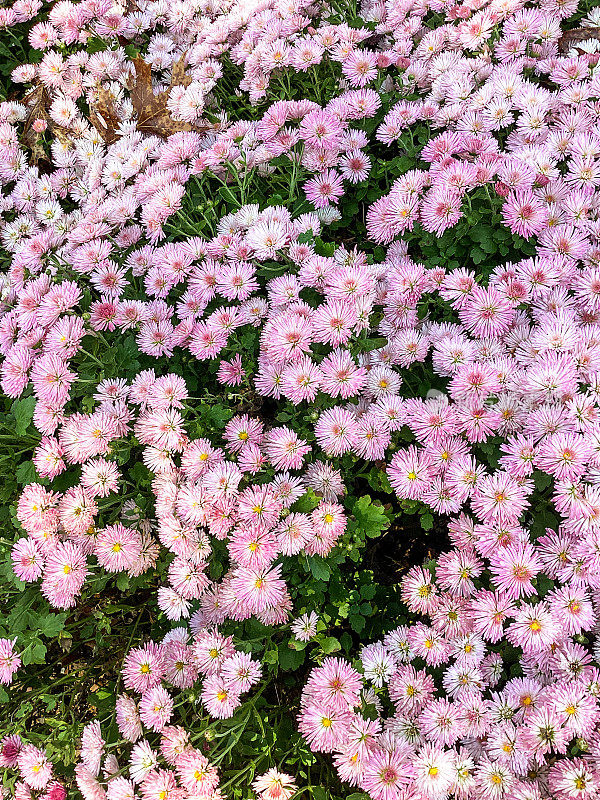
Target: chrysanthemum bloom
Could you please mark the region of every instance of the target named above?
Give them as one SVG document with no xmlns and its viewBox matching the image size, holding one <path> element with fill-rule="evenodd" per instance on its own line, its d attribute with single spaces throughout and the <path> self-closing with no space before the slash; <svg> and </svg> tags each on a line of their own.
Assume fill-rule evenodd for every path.
<svg viewBox="0 0 600 800">
<path fill-rule="evenodd" d="M 532 545 L 528 543 L 514 543 L 492 555 L 490 567 L 496 587 L 503 592 L 512 600 L 518 599 L 522 596 L 527 596 L 536 593 L 532 581 L 542 568 L 542 564 Z"/>
<path fill-rule="evenodd" d="M 29 533 L 45 531 L 52 532 L 58 528 L 59 519 L 56 507 L 60 496 L 47 490 L 39 484 L 31 483 L 26 486 L 20 496 L 17 508 L 17 519 Z"/>
<path fill-rule="evenodd" d="M 135 745 L 132 749 L 129 761 L 129 772 L 132 779 L 136 784 L 143 782 L 148 775 L 154 773 L 158 766 L 158 758 L 157 754 L 150 746 L 146 740 L 143 740 Z"/>
<path fill-rule="evenodd" d="M 0 767 L 7 768 L 14 768 L 17 764 L 17 757 L 23 745 L 19 736 L 15 734 L 6 736 L 0 741 Z"/>
<path fill-rule="evenodd" d="M 130 650 L 125 659 L 122 671 L 125 687 L 141 694 L 160 683 L 163 673 L 164 666 L 160 647 L 153 643 L 149 643 L 142 647 Z"/>
<path fill-rule="evenodd" d="M 177 797 L 178 787 L 177 777 L 173 771 L 159 768 L 147 772 L 141 782 L 140 790 L 143 800 L 161 800 L 161 798 Z"/>
<path fill-rule="evenodd" d="M 263 424 L 257 419 L 252 419 L 247 415 L 233 417 L 225 426 L 224 437 L 227 444 L 227 448 L 230 452 L 237 453 L 241 451 L 243 447 L 250 443 L 261 444 L 263 439 Z"/>
<path fill-rule="evenodd" d="M 172 716 L 174 703 L 167 690 L 160 686 L 154 686 L 146 691 L 141 697 L 139 709 L 140 717 L 143 723 L 149 728 L 154 731 L 159 732 L 166 726 Z"/>
<path fill-rule="evenodd" d="M 70 608 L 75 602 L 76 596 L 80 593 L 88 573 L 87 560 L 82 549 L 77 545 L 67 541 L 58 543 L 49 553 L 46 558 L 42 587 L 42 592 L 53 606 L 60 608 Z"/>
<path fill-rule="evenodd" d="M 19 579 L 25 581 L 35 581 L 42 575 L 44 566 L 44 558 L 40 547 L 33 538 L 23 538 L 19 539 L 12 549 L 11 554 L 13 565 L 13 570 Z"/>
<path fill-rule="evenodd" d="M 98 511 L 97 504 L 91 495 L 85 490 L 83 486 L 77 486 L 69 489 L 64 493 L 60 500 L 58 509 L 59 513 L 60 523 L 67 533 L 77 535 L 86 533 L 94 523 L 94 518 Z"/>
<path fill-rule="evenodd" d="M 521 189 L 509 194 L 503 206 L 502 212 L 504 224 L 508 226 L 512 232 L 527 238 L 535 235 L 541 231 L 546 224 L 548 215 L 547 209 L 541 201 L 535 196 L 531 190 L 525 190 Z"/>
<path fill-rule="evenodd" d="M 508 639 L 516 646 L 523 648 L 524 652 L 536 652 L 546 649 L 560 637 L 561 630 L 558 622 L 550 611 L 546 602 L 541 602 L 534 605 L 523 605 L 514 612 L 515 621 L 508 627 L 507 634 Z"/>
<path fill-rule="evenodd" d="M 224 661 L 221 670 L 221 676 L 228 685 L 234 688 L 236 692 L 242 693 L 247 691 L 260 680 L 262 669 L 260 664 L 252 659 L 249 653 L 237 652 Z"/>
<path fill-rule="evenodd" d="M 433 580 L 430 572 L 419 567 L 412 567 L 408 574 L 402 579 L 402 598 L 411 611 L 422 614 L 430 614 L 436 607 L 439 601 L 438 593 L 438 589 Z"/>
<path fill-rule="evenodd" d="M 219 719 L 225 719 L 232 716 L 241 703 L 240 694 L 238 690 L 233 686 L 218 675 L 214 674 L 207 677 L 203 682 L 201 695 L 203 704 L 210 715 Z"/>
<path fill-rule="evenodd" d="M 7 685 L 11 683 L 14 675 L 21 665 L 21 658 L 16 654 L 15 649 L 17 639 L 10 639 L 4 638 L 0 640 L 0 684 Z"/>
<path fill-rule="evenodd" d="M 293 512 L 280 521 L 274 532 L 280 551 L 285 555 L 296 555 L 302 551 L 315 535 L 314 528 L 310 518 L 308 515 Z"/>
<path fill-rule="evenodd" d="M 358 672 L 342 659 L 336 658 L 327 658 L 318 669 L 314 671 L 305 687 L 305 693 L 311 697 L 311 702 L 318 704 L 320 701 L 330 709 L 341 710 L 358 706 L 360 702 L 360 693 L 362 686 L 362 681 Z"/>
<path fill-rule="evenodd" d="M 135 785 L 132 781 L 121 776 L 117 776 L 110 779 L 107 784 L 106 791 L 106 796 L 107 800 L 135 800 L 136 796 L 135 791 Z"/>
<path fill-rule="evenodd" d="M 193 795 L 210 796 L 217 788 L 219 781 L 218 773 L 216 769 L 201 752 L 193 748 L 189 748 L 176 758 L 176 768 L 179 779 L 184 788 Z"/>
<path fill-rule="evenodd" d="M 400 796 L 404 789 L 410 784 L 413 774 L 413 770 L 408 758 L 408 748 L 405 749 L 401 747 L 387 751 L 381 748 L 374 749 L 366 762 L 363 776 L 360 785 L 375 800 L 392 800 Z"/>
<path fill-rule="evenodd" d="M 419 499 L 430 485 L 433 474 L 431 459 L 423 450 L 411 445 L 407 448 L 395 453 L 387 469 L 388 479 L 399 497 L 409 499 Z"/>
<path fill-rule="evenodd" d="M 596 770 L 581 757 L 557 762 L 551 769 L 548 778 L 549 788 L 557 797 L 574 798 L 578 800 L 592 800 L 600 788 L 600 783 Z"/>
<path fill-rule="evenodd" d="M 97 532 L 94 545 L 94 551 L 100 565 L 110 572 L 119 572 L 130 569 L 140 557 L 142 544 L 140 535 L 134 528 L 125 528 L 122 524 L 118 523 L 107 527 Z"/>
<path fill-rule="evenodd" d="M 433 800 L 446 794 L 454 782 L 455 770 L 455 755 L 453 751 L 445 751 L 439 748 L 426 744 L 419 752 L 416 758 L 412 760 L 412 768 L 414 772 L 414 778 L 424 796 Z"/>
<path fill-rule="evenodd" d="M 193 646 L 195 660 L 198 667 L 201 672 L 206 675 L 210 675 L 219 673 L 225 660 L 232 656 L 235 652 L 232 636 L 223 636 L 215 629 L 207 629 L 199 634 Z"/>
<path fill-rule="evenodd" d="M 97 777 L 100 771 L 104 750 L 105 742 L 101 734 L 99 722 L 95 721 L 85 726 L 82 734 L 81 747 L 81 759 L 87 768 L 94 777 Z"/>
<path fill-rule="evenodd" d="M 231 590 L 239 603 L 244 613 L 248 616 L 259 613 L 278 606 L 284 599 L 286 595 L 285 583 L 281 577 L 281 565 L 278 564 L 270 568 L 252 569 L 243 567 L 236 570 L 232 577 Z"/>
<path fill-rule="evenodd" d="M 290 627 L 296 639 L 300 641 L 310 641 L 311 638 L 316 635 L 317 630 L 318 616 L 313 610 L 312 612 L 302 615 L 292 622 Z"/>
<path fill-rule="evenodd" d="M 310 703 L 301 710 L 298 721 L 300 731 L 307 740 L 312 750 L 318 752 L 331 752 L 341 746 L 345 741 L 352 715 L 347 709 L 336 710 L 321 703 Z"/>
<path fill-rule="evenodd" d="M 281 773 L 276 768 L 271 768 L 264 774 L 256 778 L 252 783 L 252 787 L 258 796 L 264 800 L 288 800 L 295 793 L 297 786 L 293 777 L 285 773 Z"/>
<path fill-rule="evenodd" d="M 475 513 L 484 521 L 497 521 L 504 524 L 516 521 L 527 506 L 528 486 L 518 482 L 507 473 L 499 471 L 490 476 L 486 476 L 479 481 L 472 502 Z"/>
<path fill-rule="evenodd" d="M 127 695 L 121 694 L 116 698 L 116 718 L 119 731 L 124 738 L 130 742 L 136 742 L 142 735 L 142 727 L 136 702 Z"/>
<path fill-rule="evenodd" d="M 40 800 L 66 800 L 67 794 L 66 788 L 58 781 L 51 781 L 46 787 L 44 791 L 40 796 Z"/>
<path fill-rule="evenodd" d="M 51 779 L 53 767 L 46 755 L 43 751 L 32 745 L 26 744 L 21 749 L 18 754 L 17 759 L 18 766 L 21 778 L 32 790 L 40 790 L 45 788 Z"/>
<path fill-rule="evenodd" d="M 303 465 L 304 457 L 311 450 L 310 446 L 306 444 L 305 440 L 299 438 L 296 433 L 284 426 L 284 427 L 273 429 L 267 434 L 264 444 L 264 450 L 271 464 L 277 469 L 298 469 Z"/>
</svg>

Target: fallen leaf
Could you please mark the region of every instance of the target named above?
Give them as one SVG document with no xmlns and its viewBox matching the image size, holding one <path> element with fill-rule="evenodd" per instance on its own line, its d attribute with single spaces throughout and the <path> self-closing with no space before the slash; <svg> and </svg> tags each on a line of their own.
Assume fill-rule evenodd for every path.
<svg viewBox="0 0 600 800">
<path fill-rule="evenodd" d="M 581 28 L 568 30 L 564 31 L 559 41 L 559 47 L 562 53 L 566 53 L 573 47 L 577 48 L 578 44 L 589 39 L 600 40 L 600 26 L 595 27 Z"/>
<path fill-rule="evenodd" d="M 142 132 L 159 136 L 165 138 L 177 132 L 188 131 L 203 132 L 211 128 L 209 124 L 194 124 L 174 119 L 166 105 L 171 91 L 176 86 L 188 86 L 191 82 L 191 77 L 185 72 L 185 62 L 186 54 L 183 54 L 173 66 L 171 78 L 168 88 L 158 94 L 154 94 L 152 85 L 151 66 L 139 56 L 132 60 L 136 76 L 131 78 L 129 86 L 131 101 L 137 116 L 137 129 Z"/>
<path fill-rule="evenodd" d="M 24 98 L 23 102 L 27 109 L 27 115 L 25 119 L 22 137 L 24 144 L 31 150 L 30 162 L 36 165 L 43 160 L 50 161 L 43 144 L 43 134 L 34 129 L 34 123 L 38 120 L 46 121 L 47 130 L 63 143 L 72 143 L 73 139 L 72 134 L 65 128 L 57 124 L 49 115 L 49 107 L 51 103 L 50 95 L 42 83 L 38 82 Z"/>
<path fill-rule="evenodd" d="M 111 144 L 118 139 L 117 130 L 121 120 L 115 106 L 113 97 L 109 91 L 101 86 L 96 92 L 94 99 L 88 103 L 89 111 L 89 120 L 99 133 L 107 144 Z"/>
</svg>

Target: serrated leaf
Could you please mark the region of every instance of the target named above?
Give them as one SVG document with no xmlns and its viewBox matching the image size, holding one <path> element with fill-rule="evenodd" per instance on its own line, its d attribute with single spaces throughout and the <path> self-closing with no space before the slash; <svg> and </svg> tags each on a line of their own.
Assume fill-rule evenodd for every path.
<svg viewBox="0 0 600 800">
<path fill-rule="evenodd" d="M 25 436 L 28 427 L 32 421 L 35 408 L 37 402 L 35 397 L 31 396 L 23 399 L 17 400 L 12 404 L 11 411 L 16 421 L 15 432 L 17 436 Z"/>
<path fill-rule="evenodd" d="M 341 645 L 338 639 L 334 637 L 326 637 L 319 642 L 324 653 L 329 654 L 341 650 Z"/>
<path fill-rule="evenodd" d="M 15 474 L 16 479 L 19 484 L 26 484 L 34 482 L 38 478 L 34 465 L 32 461 L 21 462 L 17 468 Z"/>
<path fill-rule="evenodd" d="M 357 522 L 361 530 L 370 538 L 375 538 L 381 535 L 381 533 L 389 527 L 390 521 L 385 512 L 382 506 L 373 504 L 370 496 L 363 496 L 356 501 L 353 507 L 352 511 Z"/>
<path fill-rule="evenodd" d="M 55 638 L 63 630 L 67 616 L 67 614 L 55 614 L 51 613 L 38 619 L 38 633 L 47 637 L 48 638 Z"/>
<path fill-rule="evenodd" d="M 284 671 L 293 671 L 299 668 L 304 663 L 305 657 L 305 652 L 294 648 L 290 648 L 285 645 L 281 645 L 278 652 L 279 660 L 279 664 Z"/>
<path fill-rule="evenodd" d="M 426 513 L 420 516 L 421 527 L 427 531 L 433 529 L 434 519 L 431 513 Z"/>
<path fill-rule="evenodd" d="M 311 574 L 318 580 L 328 581 L 331 573 L 328 563 L 320 556 L 309 556 L 307 559 Z"/>
</svg>

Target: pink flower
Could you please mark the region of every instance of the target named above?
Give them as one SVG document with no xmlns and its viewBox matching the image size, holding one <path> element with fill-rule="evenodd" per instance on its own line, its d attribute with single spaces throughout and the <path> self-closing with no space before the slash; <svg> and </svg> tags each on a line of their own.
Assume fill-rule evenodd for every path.
<svg viewBox="0 0 600 800">
<path fill-rule="evenodd" d="M 0 640 L 0 684 L 9 685 L 12 681 L 14 675 L 21 665 L 21 659 L 15 652 L 16 638 L 12 640 L 4 638 Z"/>
<path fill-rule="evenodd" d="M 276 768 L 271 768 L 264 774 L 256 778 L 253 782 L 252 786 L 257 795 L 264 800 L 288 800 L 295 793 L 297 786 L 291 775 L 279 772 Z"/>
<path fill-rule="evenodd" d="M 30 744 L 26 744 L 20 750 L 17 757 L 17 761 L 20 775 L 23 780 L 31 789 L 38 790 L 44 789 L 48 784 L 52 775 L 52 765 L 43 751 Z"/>
<path fill-rule="evenodd" d="M 304 188 L 306 195 L 308 201 L 312 203 L 317 208 L 323 208 L 327 207 L 331 204 L 336 204 L 344 193 L 343 183 L 341 175 L 334 170 L 329 169 L 304 184 Z"/>
</svg>

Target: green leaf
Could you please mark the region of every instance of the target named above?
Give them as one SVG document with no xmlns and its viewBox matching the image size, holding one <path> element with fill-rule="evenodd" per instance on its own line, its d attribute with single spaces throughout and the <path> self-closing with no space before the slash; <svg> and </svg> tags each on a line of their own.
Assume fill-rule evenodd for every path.
<svg viewBox="0 0 600 800">
<path fill-rule="evenodd" d="M 306 243 L 312 242 L 314 238 L 314 234 L 311 228 L 310 230 L 304 232 L 297 237 L 297 242 L 301 244 Z"/>
<path fill-rule="evenodd" d="M 341 645 L 338 639 L 334 637 L 326 637 L 320 641 L 321 648 L 325 654 L 330 654 L 337 651 L 341 650 Z"/>
<path fill-rule="evenodd" d="M 27 484 L 36 481 L 38 477 L 34 465 L 32 461 L 27 461 L 21 463 L 17 468 L 15 474 L 16 479 L 19 484 Z"/>
<path fill-rule="evenodd" d="M 369 496 L 363 496 L 356 501 L 352 510 L 355 518 L 359 526 L 369 538 L 375 538 L 381 535 L 381 533 L 389 527 L 390 521 L 381 505 L 374 505 Z"/>
<path fill-rule="evenodd" d="M 366 620 L 362 615 L 358 614 L 351 614 L 349 617 L 349 623 L 352 628 L 356 633 L 360 634 L 364 628 L 366 624 Z"/>
<path fill-rule="evenodd" d="M 232 191 L 232 190 L 224 186 L 219 188 L 219 194 L 226 202 L 236 206 L 236 208 L 240 208 L 240 203 L 238 199 Z"/>
<path fill-rule="evenodd" d="M 55 614 L 51 613 L 46 616 L 39 619 L 38 624 L 39 625 L 38 632 L 48 638 L 55 638 L 64 628 L 67 617 L 66 613 Z"/>
<path fill-rule="evenodd" d="M 267 664 L 273 665 L 277 663 L 279 656 L 278 651 L 275 647 L 275 649 L 271 649 L 266 651 L 262 657 L 262 661 Z"/>
<path fill-rule="evenodd" d="M 421 515 L 420 519 L 422 528 L 427 531 L 431 530 L 433 528 L 434 520 L 433 516 L 429 513 L 424 513 L 426 514 Z"/>
<path fill-rule="evenodd" d="M 108 49 L 108 45 L 105 41 L 98 37 L 92 35 L 87 41 L 86 45 L 86 49 L 89 54 L 94 54 L 100 52 L 106 51 Z"/>
<path fill-rule="evenodd" d="M 290 648 L 283 644 L 280 645 L 278 653 L 279 657 L 279 664 L 284 671 L 293 671 L 299 668 L 303 663 L 305 659 L 305 651 Z"/>
<path fill-rule="evenodd" d="M 316 496 L 313 490 L 309 488 L 293 505 L 292 510 L 298 513 L 309 513 L 319 506 L 320 498 Z"/>
<path fill-rule="evenodd" d="M 121 591 L 126 591 L 130 585 L 130 581 L 129 576 L 124 572 L 120 572 L 116 580 L 117 588 Z"/>
<path fill-rule="evenodd" d="M 320 556 L 309 556 L 307 559 L 311 574 L 318 580 L 328 581 L 331 573 L 328 563 Z"/>
<path fill-rule="evenodd" d="M 552 482 L 552 476 L 538 470 L 535 470 L 533 474 L 534 483 L 537 490 L 541 492 L 551 486 Z"/>
<path fill-rule="evenodd" d="M 374 338 L 364 339 L 356 341 L 356 349 L 362 352 L 367 352 L 384 347 L 388 344 L 388 339 L 385 337 L 376 337 Z"/>
<path fill-rule="evenodd" d="M 11 411 L 16 421 L 15 432 L 17 436 L 25 436 L 28 427 L 32 420 L 36 403 L 36 398 L 32 396 L 14 402 L 11 407 Z"/>
</svg>

